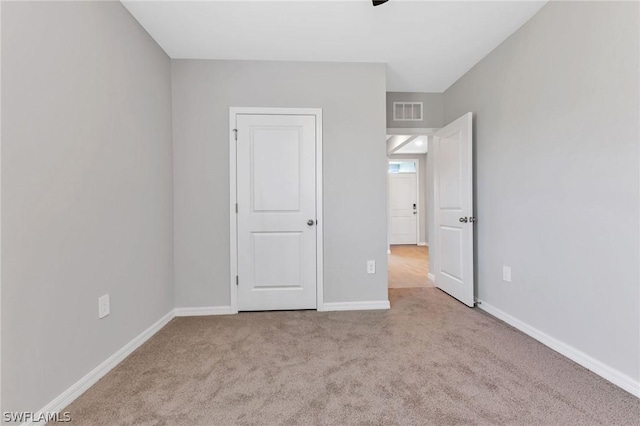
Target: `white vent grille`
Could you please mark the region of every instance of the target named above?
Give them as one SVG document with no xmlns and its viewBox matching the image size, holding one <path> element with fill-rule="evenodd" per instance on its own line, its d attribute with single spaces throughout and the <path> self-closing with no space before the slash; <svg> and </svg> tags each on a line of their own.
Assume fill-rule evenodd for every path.
<svg viewBox="0 0 640 426">
<path fill-rule="evenodd" d="M 393 121 L 423 121 L 423 102 L 393 102 Z"/>
</svg>

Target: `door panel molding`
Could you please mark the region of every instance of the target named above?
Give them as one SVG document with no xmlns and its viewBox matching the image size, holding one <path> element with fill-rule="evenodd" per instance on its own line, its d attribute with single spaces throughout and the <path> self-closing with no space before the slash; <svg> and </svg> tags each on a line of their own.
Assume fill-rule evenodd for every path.
<svg viewBox="0 0 640 426">
<path fill-rule="evenodd" d="M 238 225 L 236 208 L 237 198 L 237 169 L 236 124 L 237 116 L 244 115 L 302 115 L 315 117 L 316 147 L 315 157 L 316 161 L 315 187 L 316 193 L 316 230 L 317 234 L 316 241 L 316 308 L 319 312 L 324 310 L 323 261 L 323 222 L 322 155 L 322 108 L 275 108 L 253 107 L 229 107 L 229 166 L 230 188 L 229 210 L 230 218 L 230 273 L 229 278 L 230 300 L 230 313 L 238 313 L 238 288 L 236 278 L 238 274 Z"/>
</svg>

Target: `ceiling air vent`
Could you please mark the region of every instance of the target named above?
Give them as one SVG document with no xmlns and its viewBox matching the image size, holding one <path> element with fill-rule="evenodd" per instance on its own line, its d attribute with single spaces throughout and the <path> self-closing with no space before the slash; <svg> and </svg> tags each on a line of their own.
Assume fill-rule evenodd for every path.
<svg viewBox="0 0 640 426">
<path fill-rule="evenodd" d="M 423 102 L 393 102 L 393 121 L 423 121 Z"/>
</svg>

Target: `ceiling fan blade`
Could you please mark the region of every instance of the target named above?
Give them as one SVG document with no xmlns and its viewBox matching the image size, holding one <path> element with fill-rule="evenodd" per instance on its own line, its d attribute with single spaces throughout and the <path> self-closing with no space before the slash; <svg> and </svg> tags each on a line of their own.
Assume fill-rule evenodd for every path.
<svg viewBox="0 0 640 426">
<path fill-rule="evenodd" d="M 387 2 L 389 0 L 372 0 L 373 6 L 378 6 Z"/>
</svg>

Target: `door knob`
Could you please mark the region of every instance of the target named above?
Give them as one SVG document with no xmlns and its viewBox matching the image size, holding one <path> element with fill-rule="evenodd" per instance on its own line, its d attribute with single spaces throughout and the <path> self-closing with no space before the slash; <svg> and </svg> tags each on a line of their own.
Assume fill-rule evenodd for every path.
<svg viewBox="0 0 640 426">
<path fill-rule="evenodd" d="M 468 222 L 468 218 L 466 217 L 461 217 L 460 219 L 459 217 L 459 222 L 466 223 Z"/>
<path fill-rule="evenodd" d="M 478 220 L 474 217 L 469 217 L 469 222 L 473 223 L 477 221 Z"/>
<path fill-rule="evenodd" d="M 315 223 L 316 222 L 312 219 L 310 219 L 307 221 L 307 225 L 309 226 L 313 226 Z"/>
</svg>

